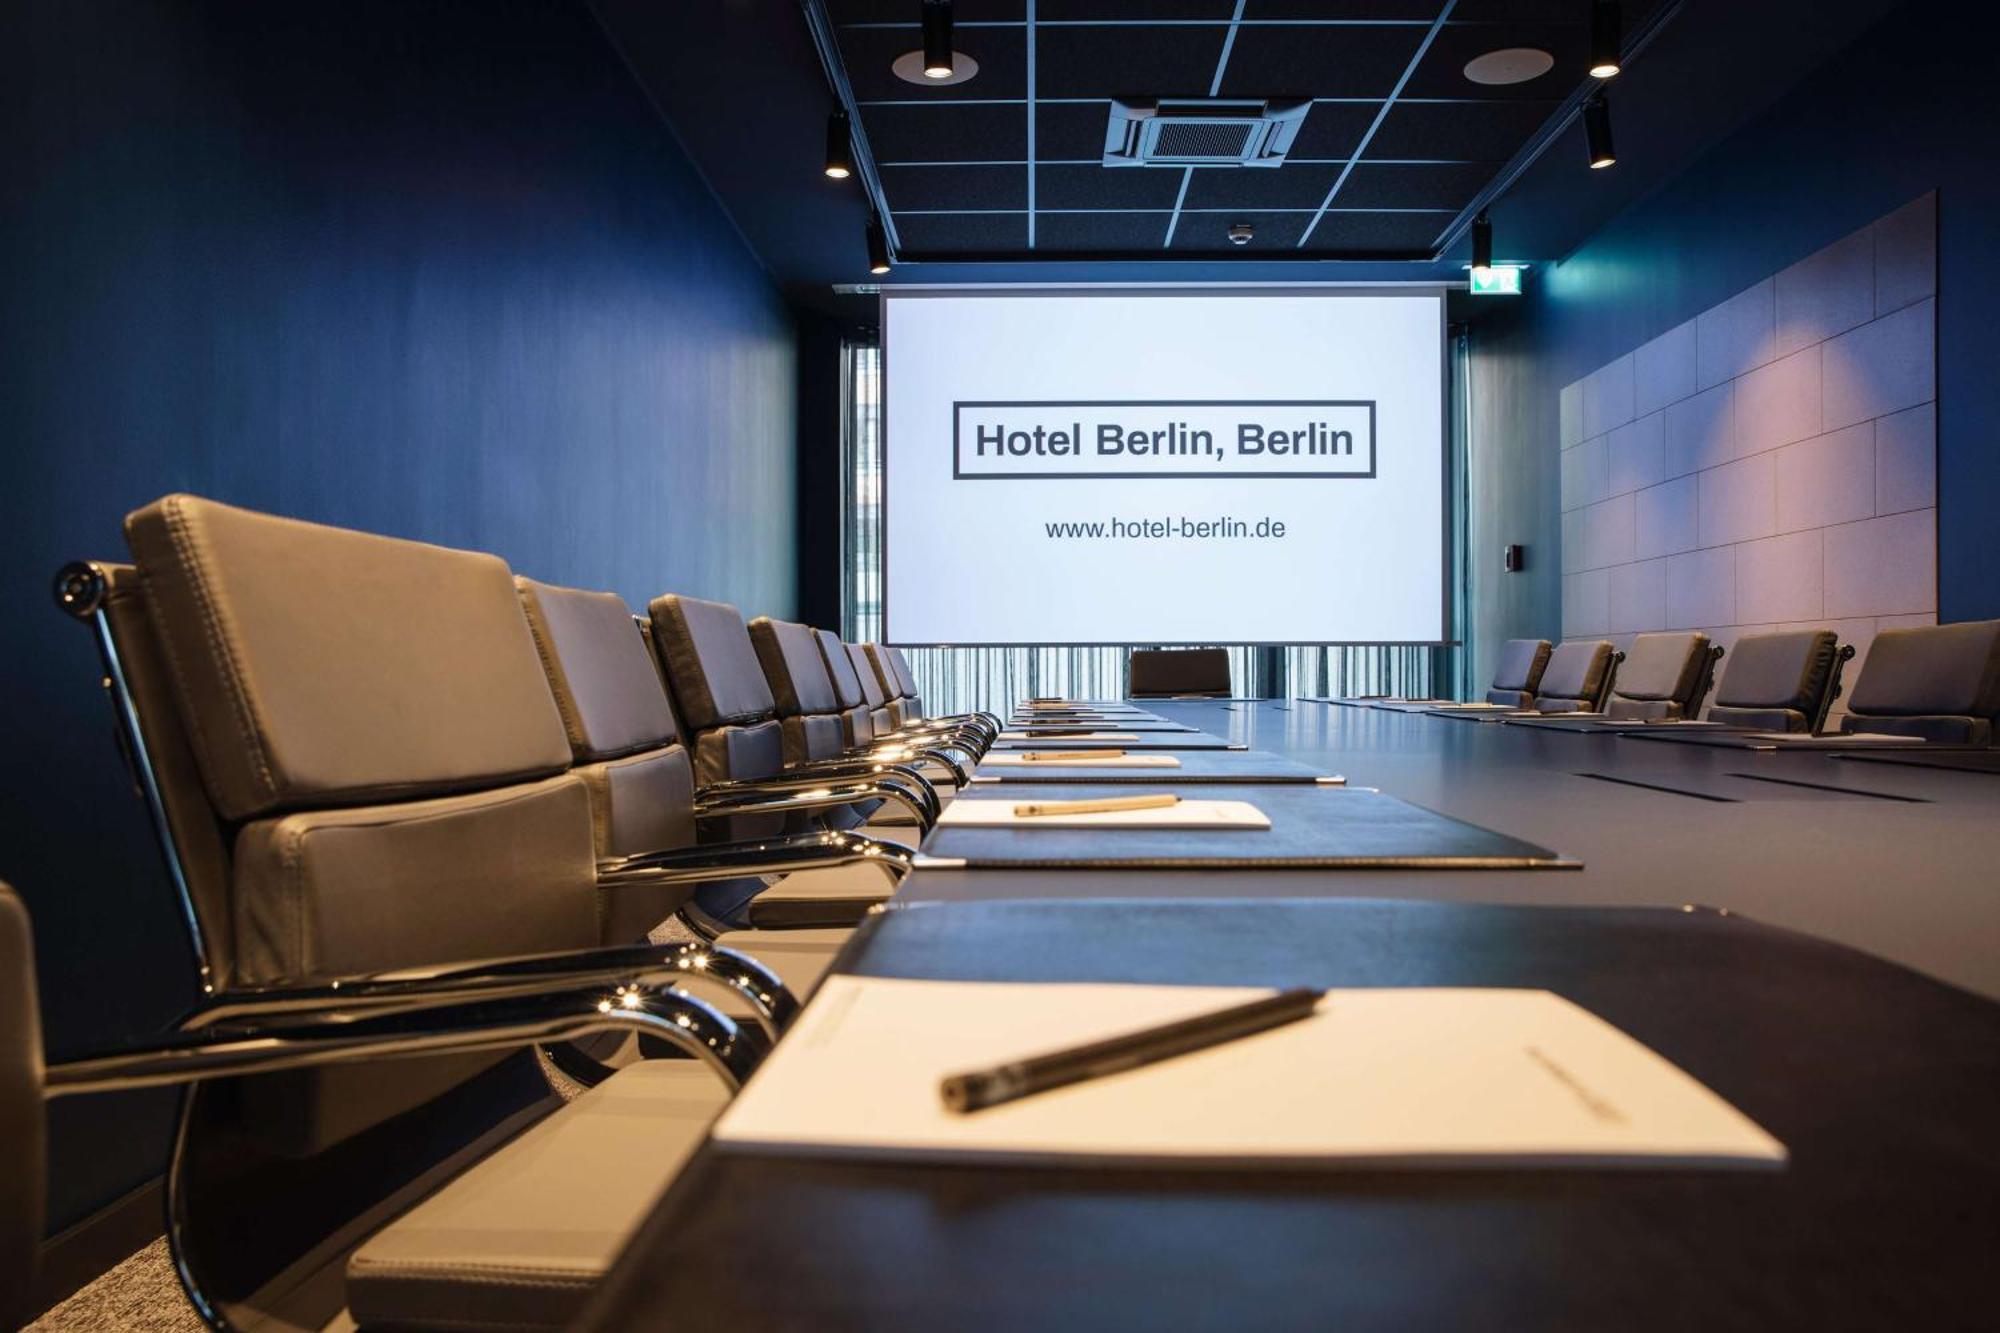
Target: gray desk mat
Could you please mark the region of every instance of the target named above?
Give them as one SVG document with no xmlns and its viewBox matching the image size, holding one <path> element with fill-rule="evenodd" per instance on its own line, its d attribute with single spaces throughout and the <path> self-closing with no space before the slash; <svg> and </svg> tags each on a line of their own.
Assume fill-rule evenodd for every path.
<svg viewBox="0 0 2000 1333">
<path fill-rule="evenodd" d="M 1092 784 L 1253 783 L 1312 783 L 1327 775 L 1323 771 L 1265 751 L 1205 751 L 1178 752 L 1179 768 L 1028 767 L 1024 766 L 981 767 L 974 776 L 978 785 L 1006 784 L 1010 789 L 1022 783 Z"/>
<path fill-rule="evenodd" d="M 1257 806 L 1272 821 L 1269 830 L 970 828 L 939 826 L 923 841 L 921 858 L 973 867 L 1134 867 L 1433 868 L 1512 869 L 1579 866 L 1547 848 L 1425 809 L 1371 789 L 1316 784 L 1205 784 L 1198 797 L 1205 800 L 1241 800 Z M 1129 785 L 1011 783 L 963 790 L 955 800 L 1069 800 L 1132 795 Z"/>
<path fill-rule="evenodd" d="M 1617 734 L 1625 738 L 1746 751 L 1855 754 L 1916 751 L 1939 752 L 1965 751 L 1978 748 L 1945 745 L 1913 738 L 1906 742 L 1854 742 L 1836 734 L 1803 738 L 1796 741 L 1761 739 L 1755 732 L 1719 730 L 1648 729 L 1641 731 L 1622 731 Z"/>
<path fill-rule="evenodd" d="M 1939 770 L 1981 773 L 2000 776 L 2000 748 L 1974 750 L 1950 750 L 1929 753 L 1900 750 L 1884 753 L 1844 751 L 1834 757 L 1844 760 Z"/>
<path fill-rule="evenodd" d="M 1092 719 L 1086 722 L 1058 722 L 1008 723 L 1003 730 L 1008 732 L 1027 731 L 1039 734 L 1054 732 L 1084 730 L 1101 730 L 1130 731 L 1155 734 L 1194 734 L 1198 729 L 1182 724 L 1159 720 Z"/>
<path fill-rule="evenodd" d="M 1001 750 L 1046 749 L 1078 750 L 1087 749 L 1159 750 L 1214 750 L 1243 749 L 1248 748 L 1208 733 L 1198 732 L 1172 733 L 1149 733 L 1108 726 L 1099 730 L 1138 736 L 1137 740 L 1119 741 L 1086 740 L 1073 737 L 1047 737 L 1025 741 L 1006 739 L 996 741 L 992 748 Z"/>
</svg>

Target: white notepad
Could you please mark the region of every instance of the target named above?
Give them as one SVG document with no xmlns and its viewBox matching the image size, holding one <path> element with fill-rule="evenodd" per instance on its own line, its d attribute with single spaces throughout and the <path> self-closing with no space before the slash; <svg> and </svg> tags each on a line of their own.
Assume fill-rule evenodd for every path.
<svg viewBox="0 0 2000 1333">
<path fill-rule="evenodd" d="M 1066 767 L 1113 768 L 1179 768 L 1181 764 L 1178 758 L 1169 754 L 1128 754 L 1114 758 L 1110 757 L 1096 758 L 1028 759 L 1029 752 L 993 752 L 980 761 L 980 767 L 1023 767 L 1040 769 Z"/>
<path fill-rule="evenodd" d="M 934 827 L 1033 829 L 1076 829 L 1269 830 L 1270 819 L 1253 804 L 1241 801 L 1182 799 L 1176 805 L 1143 809 L 1055 815 L 1019 816 L 1014 813 L 1015 805 L 1027 803 L 1018 798 L 988 799 L 958 799 L 946 807 Z M 1043 802 L 1085 798 L 1036 798 Z"/>
<path fill-rule="evenodd" d="M 1540 990 L 1384 989 L 1330 991 L 1312 1018 L 1210 1049 L 965 1115 L 945 1111 L 938 1090 L 944 1076 L 1197 1015 L 1256 997 L 1255 989 L 1164 986 L 945 982 L 835 976 L 827 978 L 802 1016 L 714 1126 L 714 1139 L 738 1150 L 953 1161 L 968 1157 L 1065 1165 L 1380 1166 L 1436 1167 L 1777 1166 L 1787 1160 L 1784 1145 L 1674 1065 L 1582 1008 Z"/>
<path fill-rule="evenodd" d="M 1105 731 L 1080 732 L 1064 735 L 1031 734 L 1025 731 L 1002 731 L 999 739 L 1010 740 L 1033 740 L 1052 744 L 1061 741 L 1136 741 L 1140 739 L 1137 733 Z"/>
</svg>

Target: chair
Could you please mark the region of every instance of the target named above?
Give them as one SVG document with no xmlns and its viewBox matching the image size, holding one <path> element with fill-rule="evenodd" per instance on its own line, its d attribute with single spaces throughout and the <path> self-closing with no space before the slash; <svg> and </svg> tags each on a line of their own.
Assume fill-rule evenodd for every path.
<svg viewBox="0 0 2000 1333">
<path fill-rule="evenodd" d="M 1486 695 L 1487 703 L 1522 709 L 1532 707 L 1551 654 L 1551 643 L 1546 640 L 1513 639 L 1503 643 L 1496 665 L 1493 680 Z"/>
<path fill-rule="evenodd" d="M 681 1129 L 696 1134 L 728 1085 L 746 1075 L 761 1045 L 704 1002 L 660 990 L 653 978 L 686 980 L 748 1002 L 774 1034 L 797 1008 L 779 980 L 747 958 L 702 944 L 604 946 L 603 894 L 662 884 L 673 865 L 600 870 L 588 782 L 570 771 L 571 746 L 507 566 L 490 556 L 305 524 L 176 495 L 131 515 L 126 534 L 138 566 L 73 564 L 58 579 L 61 603 L 94 629 L 127 754 L 159 835 L 206 1000 L 181 1026 L 214 1042 L 252 1041 L 229 1072 L 274 1071 L 198 1090 L 185 1099 L 167 1190 L 174 1242 L 193 1297 L 221 1308 L 261 1299 L 318 1301 L 334 1235 L 357 1238 L 554 1107 L 548 1086 L 523 1044 L 567 1041 L 570 1018 L 528 1001 L 586 987 L 589 1008 L 626 1003 L 654 1016 L 645 1029 L 697 1060 L 674 1060 L 630 1077 L 683 1081 Z M 487 1011 L 505 1040 L 457 1042 L 431 1007 L 456 1002 L 514 1005 Z M 492 1236 L 436 1255 L 466 1280 L 504 1287 Z M 611 750 L 609 724 L 590 718 L 584 732 Z M 247 1056 L 266 1048 L 301 1058 L 262 1065 Z M 323 1048 L 319 1026 L 356 1044 Z M 533 1215 L 506 1220 L 533 1236 Z M 758 856 L 732 874 L 772 868 Z"/>
<path fill-rule="evenodd" d="M 1534 695 L 1534 710 L 1545 713 L 1599 712 L 1614 681 L 1621 654 L 1616 653 L 1608 640 L 1568 641 L 1557 646 L 1549 656 Z"/>
<path fill-rule="evenodd" d="M 1177 649 L 1135 649 L 1130 653 L 1128 696 L 1132 698 L 1228 698 L 1233 693 L 1227 649 L 1217 648 Z"/>
<path fill-rule="evenodd" d="M 1709 722 L 1752 730 L 1815 733 L 1823 726 L 1828 709 L 1839 693 L 1841 668 L 1853 655 L 1852 646 L 1840 646 L 1834 633 L 1827 629 L 1743 636 L 1734 644 L 1706 717 Z"/>
<path fill-rule="evenodd" d="M 856 710 L 847 707 L 827 668 L 815 632 L 804 624 L 760 616 L 749 623 L 748 632 L 781 720 L 787 763 L 797 763 L 816 749 L 887 759 L 922 759 L 929 765 L 920 769 L 930 780 L 962 787 L 970 778 L 968 765 L 977 761 L 984 750 L 969 741 L 947 739 L 931 746 L 926 737 L 935 729 L 925 728 L 907 745 L 897 745 L 893 737 L 877 745 L 867 712 L 860 712 L 858 732 Z M 860 743 L 847 739 L 855 733 L 868 737 Z"/>
<path fill-rule="evenodd" d="M 1841 732 L 1903 735 L 1945 744 L 1981 746 L 1993 745 L 1996 715 L 2000 715 L 2000 620 L 1883 630 L 1876 634 L 1841 724 Z"/>
<path fill-rule="evenodd" d="M 695 848 L 697 819 L 751 809 L 766 818 L 848 809 L 858 800 L 880 799 L 881 785 L 863 779 L 789 778 L 695 786 L 691 765 L 651 649 L 625 602 L 614 594 L 566 588 L 517 577 L 515 584 L 548 684 L 569 737 L 575 769 L 589 791 L 599 882 L 610 887 L 600 914 L 601 935 L 608 944 L 642 939 L 667 916 L 676 915 L 695 932 L 713 938 L 726 928 L 722 922 L 765 885 L 759 873 L 866 866 L 870 884 L 904 872 L 898 851 L 849 834 L 836 839 L 810 835 Z M 748 947 L 751 937 L 735 935 L 726 947 Z"/>
<path fill-rule="evenodd" d="M 587 1093 L 568 1106 L 544 1105 L 546 1117 L 463 1173 L 411 1213 L 363 1242 L 349 1261 L 344 1297 L 361 1323 L 504 1329 L 531 1323 L 555 1328 L 572 1317 L 724 1101 L 724 1085 L 693 1061 L 650 1061 Z M 43 1067 L 29 919 L 12 890 L 0 883 L 0 1150 L 8 1186 L 0 1192 L 0 1328 L 18 1328 L 32 1313 L 33 1281 L 43 1208 L 45 1098 L 212 1081 L 200 1091 L 222 1093 L 295 1070 L 360 1065 L 380 1070 L 384 1059 L 416 1050 L 482 1053 L 543 1041 L 637 1032 L 678 1042 L 699 1011 L 661 988 L 555 979 L 505 995 L 457 994 L 449 982 L 404 988 L 404 999 L 424 1003 L 357 1017 L 348 1003 L 308 1005 L 303 996 L 256 1029 L 216 1027 Z M 188 1153 L 189 1099 L 183 1102 L 182 1144 L 170 1172 L 177 1271 L 193 1307 L 212 1324 L 244 1326 L 271 1306 L 246 1311 L 210 1273 L 230 1266 L 187 1242 L 207 1219 L 188 1215 L 178 1185 Z M 293 1292 L 282 1313 L 320 1326 L 343 1289 L 323 1281 L 314 1306 L 302 1310 Z M 479 1216 L 454 1215 L 448 1236 L 422 1219 L 468 1197 L 484 1205 Z M 260 1236 L 241 1248 L 258 1249 L 270 1220 L 260 1215 L 218 1219 L 241 1236 L 253 1223 Z M 530 1258 L 539 1280 L 523 1285 L 509 1262 Z M 740 1051 L 726 1065 L 733 1083 L 749 1073 Z M 676 1096 L 694 1102 L 698 1114 L 659 1103 Z M 606 1155 L 594 1163 L 577 1150 L 588 1145 Z M 550 1209 L 566 1215 L 550 1226 Z"/>
<path fill-rule="evenodd" d="M 735 606 L 669 593 L 652 600 L 649 609 L 653 644 L 682 721 L 693 734 L 696 782 L 704 791 L 726 783 L 768 784 L 788 777 L 801 789 L 824 785 L 813 780 L 828 777 L 869 786 L 875 802 L 851 798 L 844 804 L 861 807 L 886 799 L 905 804 L 925 829 L 942 809 L 935 789 L 913 766 L 880 763 L 846 751 L 840 727 L 799 730 L 802 757 L 787 762 L 785 731 L 746 624 Z M 734 839 L 769 836 L 783 824 L 748 807 L 722 827 Z M 722 815 L 722 808 L 710 802 L 711 813 Z"/>
<path fill-rule="evenodd" d="M 1002 724 L 998 714 L 980 711 L 932 718 L 928 716 L 906 654 L 898 647 L 872 643 L 859 646 L 868 664 L 872 666 L 887 698 L 892 701 L 903 729 L 948 726 L 972 728 L 990 741 Z"/>
<path fill-rule="evenodd" d="M 1723 649 L 1711 645 L 1706 633 L 1640 633 L 1627 651 L 1605 711 L 1608 718 L 1655 721 L 1694 718 L 1710 686 L 1714 663 L 1722 657 Z"/>
</svg>

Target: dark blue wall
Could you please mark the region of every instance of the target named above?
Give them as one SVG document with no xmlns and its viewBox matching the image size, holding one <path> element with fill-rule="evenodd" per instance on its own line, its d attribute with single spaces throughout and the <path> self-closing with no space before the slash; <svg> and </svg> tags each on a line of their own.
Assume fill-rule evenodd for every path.
<svg viewBox="0 0 2000 1333">
<path fill-rule="evenodd" d="M 86 633 L 53 609 L 48 578 L 65 558 L 122 556 L 121 515 L 160 494 L 183 489 L 292 515 L 499 552 L 525 573 L 644 598 L 670 587 L 783 614 L 794 609 L 794 336 L 790 317 L 766 274 L 631 80 L 581 0 L 294 1 L 40 0 L 8 5 L 0 29 L 0 180 L 6 196 L 0 314 L 0 662 L 6 701 L 0 756 L 0 874 L 23 890 L 36 919 L 48 1035 L 56 1052 L 155 1030 L 192 996 L 186 958 L 138 806 L 120 776 Z M 157 1170 L 161 1121 L 116 1098 L 59 1105 L 52 1224 L 72 1219 Z"/>
<path fill-rule="evenodd" d="M 1475 476 L 1474 557 L 1496 563 L 1499 542 L 1526 542 L 1544 555 L 1528 575 L 1487 577 L 1479 635 L 1485 644 L 1512 634 L 1549 634 L 1560 614 L 1557 397 L 1561 388 L 1606 362 L 1934 188 L 1939 191 L 1938 386 L 1940 619 L 2000 617 L 2000 527 L 1991 518 L 1992 497 L 2000 493 L 2000 375 L 1995 374 L 1991 324 L 1999 307 L 2000 119 L 1988 72 L 1966 52 L 1984 47 L 1968 33 L 1955 42 L 1936 5 L 1906 4 L 1659 190 L 1620 214 L 1558 265 L 1533 273 L 1528 296 L 1510 310 L 1481 320 L 1474 335 L 1474 435 L 1492 484 L 1482 491 Z"/>
</svg>

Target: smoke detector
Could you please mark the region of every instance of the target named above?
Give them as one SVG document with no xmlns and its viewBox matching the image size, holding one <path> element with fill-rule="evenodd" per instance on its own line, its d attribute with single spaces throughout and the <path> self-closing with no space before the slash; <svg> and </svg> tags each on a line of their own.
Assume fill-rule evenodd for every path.
<svg viewBox="0 0 2000 1333">
<path fill-rule="evenodd" d="M 1254 238 L 1254 228 L 1252 224 L 1239 222 L 1231 225 L 1227 232 L 1227 238 L 1232 245 L 1239 247 L 1247 245 Z"/>
<path fill-rule="evenodd" d="M 1262 101 L 1206 99 L 1143 99 L 1112 101 L 1102 163 L 1107 166 L 1208 167 L 1275 167 L 1282 164 L 1311 105 L 1306 100 Z"/>
</svg>

